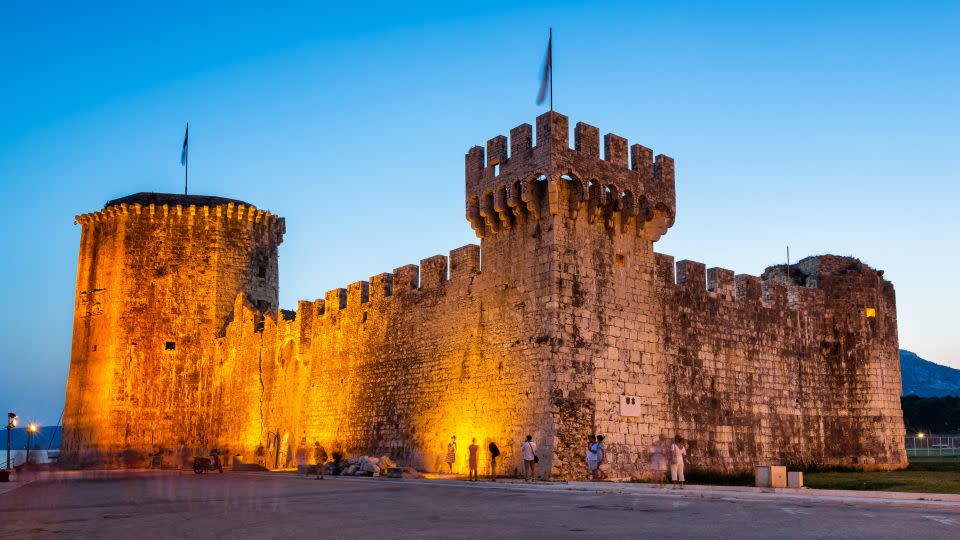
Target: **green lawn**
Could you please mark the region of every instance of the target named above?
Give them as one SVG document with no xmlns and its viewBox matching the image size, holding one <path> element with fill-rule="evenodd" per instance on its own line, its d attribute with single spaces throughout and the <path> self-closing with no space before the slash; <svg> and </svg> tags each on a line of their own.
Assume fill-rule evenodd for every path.
<svg viewBox="0 0 960 540">
<path fill-rule="evenodd" d="M 812 472 L 804 474 L 804 483 L 809 488 L 914 492 L 960 494 L 960 460 L 954 459 L 949 461 L 919 458 L 912 458 L 909 468 L 900 471 L 882 472 Z"/>
</svg>

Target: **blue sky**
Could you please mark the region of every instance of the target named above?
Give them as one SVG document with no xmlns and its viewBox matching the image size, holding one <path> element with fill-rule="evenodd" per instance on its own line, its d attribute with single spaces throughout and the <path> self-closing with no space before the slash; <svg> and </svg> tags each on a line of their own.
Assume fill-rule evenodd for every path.
<svg viewBox="0 0 960 540">
<path fill-rule="evenodd" d="M 146 3 L 10 1 L 0 19 L 0 177 L 5 192 L 0 201 L 0 228 L 9 258 L 0 268 L 7 303 L 1 314 L 3 386 L 0 405 L 50 425 L 59 418 L 69 360 L 79 229 L 72 216 L 98 209 L 109 199 L 139 191 L 180 191 L 183 178 L 179 155 L 184 123 L 191 122 L 191 192 L 237 197 L 287 217 L 288 232 L 280 253 L 283 306 L 477 240 L 463 217 L 463 153 L 543 111 L 533 103 L 549 25 L 555 32 L 555 106 L 557 110 L 677 159 L 678 219 L 656 250 L 753 275 L 784 259 L 787 243 L 794 257 L 830 252 L 855 255 L 885 272 L 897 288 L 901 346 L 932 360 L 960 368 L 957 327 L 960 216 L 960 137 L 958 3 L 855 2 L 609 3 L 346 3 L 180 2 Z"/>
</svg>

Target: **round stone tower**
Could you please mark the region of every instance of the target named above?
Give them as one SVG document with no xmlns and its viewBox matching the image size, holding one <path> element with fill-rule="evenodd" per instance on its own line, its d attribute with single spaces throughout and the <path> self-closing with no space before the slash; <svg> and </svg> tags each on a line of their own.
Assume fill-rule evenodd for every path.
<svg viewBox="0 0 960 540">
<path fill-rule="evenodd" d="M 103 210 L 75 218 L 82 228 L 78 267 L 71 363 L 64 411 L 61 462 L 68 466 L 132 466 L 145 463 L 150 453 L 163 452 L 170 463 L 178 453 L 186 458 L 207 446 L 207 418 L 196 412 L 210 409 L 213 397 L 206 391 L 215 339 L 230 318 L 237 295 L 243 293 L 260 311 L 278 310 L 278 248 L 285 230 L 285 220 L 241 201 L 209 196 L 139 193 L 108 202 Z"/>
</svg>

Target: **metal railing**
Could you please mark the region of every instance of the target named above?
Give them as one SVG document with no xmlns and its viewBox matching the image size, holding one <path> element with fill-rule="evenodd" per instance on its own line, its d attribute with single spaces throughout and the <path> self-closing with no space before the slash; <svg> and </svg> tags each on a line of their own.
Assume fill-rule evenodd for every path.
<svg viewBox="0 0 960 540">
<path fill-rule="evenodd" d="M 907 435 L 905 439 L 906 445 L 906 450 L 908 457 L 953 457 L 960 456 L 960 435 L 933 435 L 927 434 L 921 435 Z"/>
</svg>

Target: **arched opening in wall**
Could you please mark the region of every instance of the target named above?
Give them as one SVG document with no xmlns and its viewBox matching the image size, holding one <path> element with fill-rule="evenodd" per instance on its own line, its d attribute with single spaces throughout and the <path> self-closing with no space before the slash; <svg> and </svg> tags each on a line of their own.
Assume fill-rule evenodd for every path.
<svg viewBox="0 0 960 540">
<path fill-rule="evenodd" d="M 606 185 L 604 192 L 604 206 L 611 212 L 621 210 L 621 190 L 615 185 Z"/>
<path fill-rule="evenodd" d="M 548 181 L 546 175 L 541 174 L 536 177 L 530 182 L 538 209 L 542 211 L 544 208 L 547 196 L 548 188 Z"/>
<path fill-rule="evenodd" d="M 621 191 L 620 197 L 619 208 L 622 210 L 624 219 L 629 218 L 636 215 L 636 204 L 632 192 L 628 190 Z"/>
<path fill-rule="evenodd" d="M 588 201 L 595 205 L 599 206 L 601 203 L 601 192 L 599 183 L 593 180 L 590 180 L 587 185 L 587 197 Z"/>
<path fill-rule="evenodd" d="M 602 192 L 600 184 L 594 180 L 589 180 L 587 188 L 587 194 L 588 222 L 593 223 L 597 216 L 602 205 Z"/>
<path fill-rule="evenodd" d="M 583 188 L 579 179 L 575 177 L 572 173 L 568 172 L 568 173 L 561 175 L 561 180 L 567 194 L 570 210 L 576 210 L 579 204 L 584 198 Z"/>
</svg>

